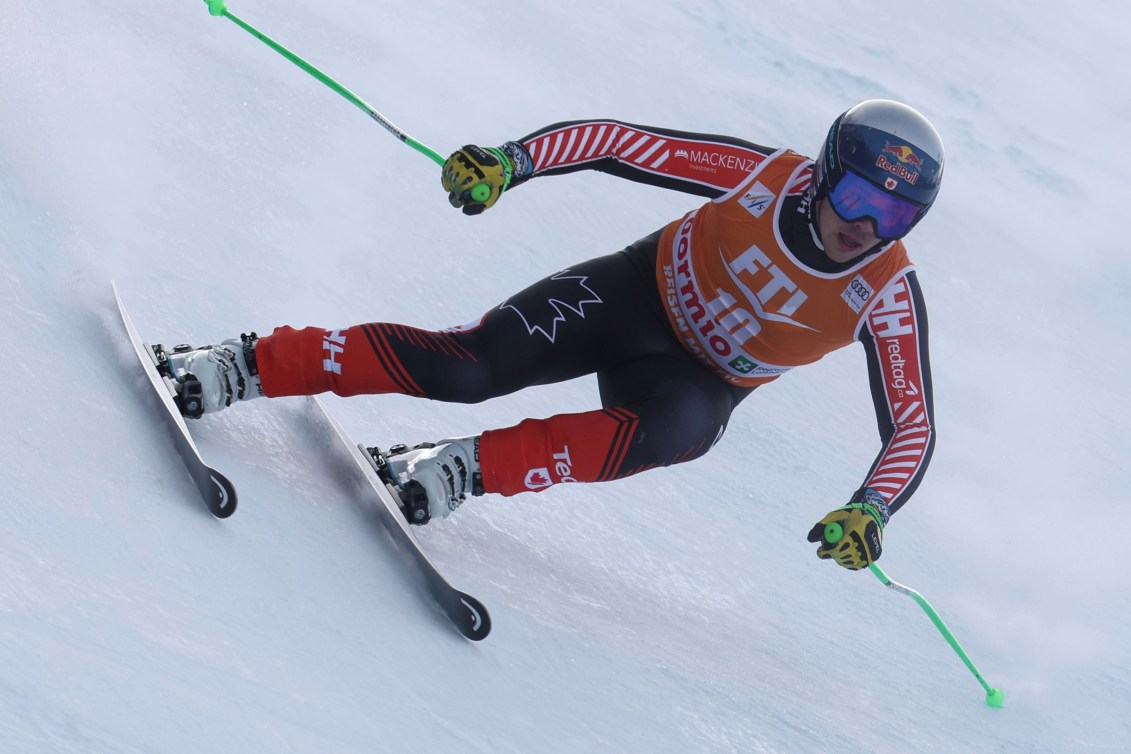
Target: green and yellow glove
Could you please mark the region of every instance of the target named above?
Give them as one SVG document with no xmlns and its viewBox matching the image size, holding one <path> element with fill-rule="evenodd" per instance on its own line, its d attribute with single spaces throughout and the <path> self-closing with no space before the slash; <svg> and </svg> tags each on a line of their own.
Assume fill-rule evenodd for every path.
<svg viewBox="0 0 1131 754">
<path fill-rule="evenodd" d="M 889 519 L 889 511 L 885 498 L 874 490 L 866 488 L 856 495 L 853 502 L 828 514 L 812 528 L 807 537 L 808 541 L 821 543 L 816 552 L 820 559 L 832 559 L 845 568 L 852 570 L 860 570 L 878 560 L 882 551 L 882 535 L 884 527 Z"/>
<path fill-rule="evenodd" d="M 508 142 L 498 148 L 482 148 L 475 145 L 466 145 L 451 155 L 444 163 L 441 176 L 442 186 L 448 193 L 450 203 L 468 215 L 477 215 L 493 206 L 505 190 L 528 177 L 532 171 L 532 162 L 529 154 L 524 147 L 516 142 Z"/>
</svg>

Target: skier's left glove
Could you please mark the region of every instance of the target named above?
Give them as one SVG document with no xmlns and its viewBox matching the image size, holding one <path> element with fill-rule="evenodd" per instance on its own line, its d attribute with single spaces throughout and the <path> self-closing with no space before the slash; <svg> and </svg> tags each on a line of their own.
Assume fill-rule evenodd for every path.
<svg viewBox="0 0 1131 754">
<path fill-rule="evenodd" d="M 889 511 L 885 498 L 875 490 L 866 488 L 855 496 L 853 502 L 828 514 L 812 528 L 807 537 L 808 541 L 821 543 L 816 552 L 820 559 L 832 559 L 845 568 L 852 570 L 860 570 L 878 560 L 881 554 L 883 529 L 889 519 Z"/>
<path fill-rule="evenodd" d="M 466 145 L 451 155 L 443 165 L 441 179 L 443 188 L 448 192 L 450 203 L 468 215 L 476 215 L 494 206 L 504 191 L 529 177 L 532 172 L 533 164 L 529 153 L 521 144 L 512 141 L 496 148 L 482 148 L 475 145 Z"/>
</svg>

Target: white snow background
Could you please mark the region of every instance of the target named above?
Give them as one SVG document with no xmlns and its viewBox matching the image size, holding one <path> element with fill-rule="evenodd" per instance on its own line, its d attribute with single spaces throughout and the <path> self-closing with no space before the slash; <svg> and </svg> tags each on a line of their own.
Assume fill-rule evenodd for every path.
<svg viewBox="0 0 1131 754">
<path fill-rule="evenodd" d="M 0 0 L 0 749 L 13 752 L 1072 752 L 1131 751 L 1131 613 L 1127 584 L 1129 270 L 1126 224 L 1131 95 L 1123 76 L 1131 10 L 1125 3 L 846 2 L 756 3 L 733 0 L 462 4 L 233 0 L 229 9 L 336 78 L 422 142 L 445 154 L 465 143 L 498 144 L 559 120 L 598 117 L 741 137 L 814 155 L 833 117 L 862 98 L 900 98 L 928 114 L 948 144 L 945 186 L 933 212 L 908 240 L 930 309 L 938 446 L 925 484 L 888 527 L 882 566 L 929 598 L 991 683 L 1006 690 L 1005 709 L 987 708 L 982 689 L 912 600 L 814 557 L 806 531 L 858 486 L 879 447 L 861 348 L 851 347 L 760 390 L 739 408 L 723 441 L 703 460 L 609 484 L 568 486 L 537 495 L 477 499 L 419 536 L 454 584 L 479 597 L 493 613 L 495 632 L 479 645 L 462 639 L 429 601 L 351 486 L 329 475 L 331 455 L 301 399 L 259 400 L 192 426 L 202 452 L 238 486 L 241 510 L 222 523 L 209 516 L 152 412 L 112 303 L 112 278 L 148 340 L 200 344 L 284 324 L 334 326 L 384 319 L 435 328 L 465 323 L 542 276 L 629 244 L 702 201 L 592 172 L 538 180 L 510 193 L 486 215 L 471 219 L 448 207 L 435 165 L 200 1 Z M 588 378 L 469 407 L 383 396 L 326 401 L 357 441 L 418 442 L 596 406 L 596 383 Z"/>
</svg>

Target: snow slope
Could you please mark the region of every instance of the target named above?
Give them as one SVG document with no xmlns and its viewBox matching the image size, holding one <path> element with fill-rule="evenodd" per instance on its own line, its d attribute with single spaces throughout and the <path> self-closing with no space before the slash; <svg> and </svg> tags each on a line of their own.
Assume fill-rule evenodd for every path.
<svg viewBox="0 0 1131 754">
<path fill-rule="evenodd" d="M 231 9 L 332 75 L 441 154 L 467 142 L 497 144 L 558 120 L 603 116 L 814 150 L 832 118 L 859 99 L 892 96 L 931 116 L 949 146 L 946 189 L 909 245 L 930 304 L 939 443 L 927 482 L 888 528 L 883 566 L 930 598 L 991 682 L 1007 690 L 1006 709 L 989 710 L 978 685 L 916 606 L 870 578 L 818 562 L 803 537 L 814 521 L 856 487 L 878 449 L 861 352 L 850 348 L 781 380 L 744 403 L 719 447 L 698 462 L 605 485 L 558 488 L 538 496 L 480 499 L 419 536 L 453 582 L 488 604 L 496 629 L 482 645 L 463 641 L 423 596 L 361 498 L 332 474 L 332 455 L 301 400 L 258 401 L 193 426 L 201 449 L 241 490 L 241 510 L 225 523 L 211 519 L 137 393 L 142 384 L 117 321 L 108 281 L 116 280 L 142 333 L 162 342 L 213 342 L 251 329 L 393 320 L 434 328 L 463 323 L 544 274 L 625 245 L 698 204 L 694 198 L 589 173 L 545 180 L 518 189 L 484 217 L 467 218 L 447 207 L 435 168 L 333 93 L 196 0 L 156 3 L 0 0 L 0 444 L 6 505 L 0 507 L 0 740 L 5 751 L 552 752 L 1125 752 L 1131 733 L 1131 616 L 1120 533 L 1127 497 L 1130 266 L 1121 230 L 1131 97 L 1118 79 L 1131 9 L 1107 0 L 1077 11 L 1043 0 L 1015 9 L 973 2 L 756 4 L 725 0 L 545 4 L 232 1 Z M 414 442 L 596 405 L 595 383 L 586 379 L 467 407 L 387 396 L 326 401 L 357 440 Z"/>
</svg>

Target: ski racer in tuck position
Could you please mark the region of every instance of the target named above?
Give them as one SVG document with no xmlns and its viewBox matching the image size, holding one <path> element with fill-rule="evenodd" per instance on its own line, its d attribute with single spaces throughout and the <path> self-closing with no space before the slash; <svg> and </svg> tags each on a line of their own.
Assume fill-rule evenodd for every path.
<svg viewBox="0 0 1131 754">
<path fill-rule="evenodd" d="M 857 571 L 880 557 L 883 527 L 919 486 L 935 444 L 926 314 L 920 286 L 902 240 L 934 203 L 943 174 L 943 145 L 934 127 L 917 110 L 889 100 L 858 103 L 835 120 L 815 161 L 787 149 L 773 149 L 733 138 L 639 126 L 612 120 L 561 122 L 496 148 L 462 147 L 443 164 L 442 182 L 451 203 L 470 216 L 492 208 L 505 192 L 540 177 L 589 169 L 705 197 L 708 202 L 616 253 L 590 259 L 544 279 L 489 310 L 474 324 L 436 332 L 382 321 L 337 329 L 279 327 L 266 337 L 249 334 L 211 346 L 169 354 L 169 367 L 181 390 L 179 405 L 188 417 L 212 414 L 241 400 L 332 392 L 344 396 L 393 393 L 472 404 L 531 386 L 597 374 L 601 409 L 523 421 L 515 426 L 389 451 L 387 472 L 417 492 L 412 523 L 448 516 L 470 495 L 540 491 L 560 482 L 600 482 L 698 458 L 719 441 L 734 409 L 755 389 L 856 340 L 864 346 L 882 446 L 861 487 L 813 527 L 807 539 L 819 543 L 817 555 Z M 821 537 L 827 523 L 840 523 L 845 535 L 834 545 Z"/>
</svg>

